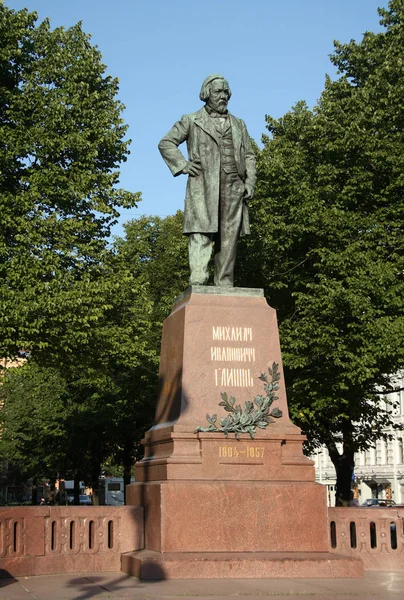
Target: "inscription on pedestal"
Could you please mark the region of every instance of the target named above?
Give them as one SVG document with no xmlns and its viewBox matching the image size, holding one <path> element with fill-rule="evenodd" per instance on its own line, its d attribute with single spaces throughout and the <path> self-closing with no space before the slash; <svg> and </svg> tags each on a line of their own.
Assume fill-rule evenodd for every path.
<svg viewBox="0 0 404 600">
<path fill-rule="evenodd" d="M 265 448 L 258 446 L 248 446 L 242 450 L 234 446 L 219 446 L 219 458 L 237 458 L 240 456 L 247 458 L 263 458 Z"/>
<path fill-rule="evenodd" d="M 220 464 L 256 464 L 260 465 L 263 464 L 263 460 L 265 449 L 263 446 L 248 445 L 250 446 L 239 446 L 226 444 L 218 447 L 218 455 L 220 460 Z"/>
<path fill-rule="evenodd" d="M 255 347 L 242 345 L 227 345 L 212 345 L 210 349 L 211 362 L 216 363 L 222 362 L 243 363 L 254 363 L 256 359 L 256 354 Z M 252 387 L 254 383 L 250 368 L 238 367 L 218 367 L 214 367 L 214 379 L 215 387 L 237 387 L 248 388 Z M 233 327 L 221 326 L 212 326 L 212 341 L 219 342 L 235 342 L 241 344 L 253 341 L 253 332 L 251 327 L 237 326 Z"/>
</svg>

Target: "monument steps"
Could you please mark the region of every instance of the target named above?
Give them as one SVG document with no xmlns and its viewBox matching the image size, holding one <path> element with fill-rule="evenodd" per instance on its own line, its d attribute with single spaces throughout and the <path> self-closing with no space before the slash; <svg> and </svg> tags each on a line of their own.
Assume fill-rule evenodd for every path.
<svg viewBox="0 0 404 600">
<path fill-rule="evenodd" d="M 363 562 L 358 558 L 354 558 L 323 552 L 271 552 L 219 553 L 210 552 L 202 553 L 162 553 L 146 550 L 131 552 L 122 555 L 122 571 L 143 580 L 186 579 L 202 579 L 225 578 L 233 579 L 264 578 L 276 579 L 285 578 L 355 578 L 363 576 Z"/>
</svg>

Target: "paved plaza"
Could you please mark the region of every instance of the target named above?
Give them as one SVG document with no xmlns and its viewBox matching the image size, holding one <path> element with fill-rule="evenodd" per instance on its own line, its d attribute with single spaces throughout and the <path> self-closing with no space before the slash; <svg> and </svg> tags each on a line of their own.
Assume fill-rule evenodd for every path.
<svg viewBox="0 0 404 600">
<path fill-rule="evenodd" d="M 217 580 L 185 580 L 150 582 L 143 582 L 125 574 L 104 572 L 95 574 L 42 576 L 0 580 L 0 600 L 84 600 L 101 599 L 172 600 L 188 598 L 192 600 L 262 600 L 276 598 L 283 600 L 339 600 L 370 599 L 374 600 L 397 599 L 404 599 L 404 573 L 366 572 L 364 579 L 349 580 L 345 579 L 315 579 L 273 580 L 269 579 Z"/>
</svg>

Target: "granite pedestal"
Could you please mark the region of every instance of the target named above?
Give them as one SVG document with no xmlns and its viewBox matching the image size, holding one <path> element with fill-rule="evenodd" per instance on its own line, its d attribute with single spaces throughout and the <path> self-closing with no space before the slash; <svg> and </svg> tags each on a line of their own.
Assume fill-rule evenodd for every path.
<svg viewBox="0 0 404 600">
<path fill-rule="evenodd" d="M 363 575 L 362 561 L 329 554 L 329 539 L 325 487 L 315 483 L 314 463 L 301 452 L 304 437 L 289 417 L 275 309 L 268 306 L 261 289 L 191 287 L 175 302 L 171 313 L 164 323 L 161 354 L 159 391 L 154 425 L 144 438 L 145 457 L 135 467 L 136 482 L 127 487 L 127 504 L 144 506 L 145 516 L 145 550 L 122 556 L 123 571 L 146 579 L 200 577 L 355 577 Z M 278 364 L 281 376 L 274 406 L 282 410 L 282 416 L 264 429 L 257 429 L 254 439 L 243 433 L 238 441 L 232 434 L 227 439 L 223 433 L 194 432 L 198 426 L 207 427 L 206 414 L 218 414 L 217 422 L 227 414 L 219 404 L 222 391 L 234 396 L 238 405 L 265 393 L 260 377 L 274 363 Z"/>
</svg>

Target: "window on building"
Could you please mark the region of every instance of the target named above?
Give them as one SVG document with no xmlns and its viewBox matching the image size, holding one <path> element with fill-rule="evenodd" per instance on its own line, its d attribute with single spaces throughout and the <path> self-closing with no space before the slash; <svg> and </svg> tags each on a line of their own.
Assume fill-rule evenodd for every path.
<svg viewBox="0 0 404 600">
<path fill-rule="evenodd" d="M 401 464 L 404 462 L 404 455 L 403 440 L 402 438 L 398 438 L 397 443 L 398 441 L 398 457 L 397 461 L 400 465 Z"/>
<path fill-rule="evenodd" d="M 376 453 L 375 451 L 376 457 L 376 464 L 378 465 L 382 465 L 383 463 L 382 449 L 382 445 L 380 441 L 378 441 L 376 445 Z"/>
<path fill-rule="evenodd" d="M 111 482 L 113 483 L 108 483 L 108 490 L 111 491 L 120 491 L 121 487 L 119 482 Z"/>
<path fill-rule="evenodd" d="M 387 444 L 387 464 L 391 465 L 394 464 L 393 448 L 393 444 L 390 440 Z"/>
</svg>

